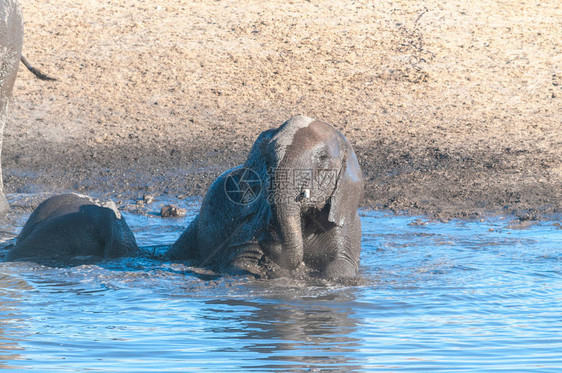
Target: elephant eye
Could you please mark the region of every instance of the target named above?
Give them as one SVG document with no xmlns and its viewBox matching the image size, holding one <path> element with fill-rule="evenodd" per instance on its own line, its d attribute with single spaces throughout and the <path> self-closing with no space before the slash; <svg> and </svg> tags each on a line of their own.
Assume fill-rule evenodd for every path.
<svg viewBox="0 0 562 373">
<path fill-rule="evenodd" d="M 324 153 L 321 153 L 319 156 L 319 160 L 321 161 L 325 161 L 329 159 L 329 158 L 328 154 Z"/>
</svg>

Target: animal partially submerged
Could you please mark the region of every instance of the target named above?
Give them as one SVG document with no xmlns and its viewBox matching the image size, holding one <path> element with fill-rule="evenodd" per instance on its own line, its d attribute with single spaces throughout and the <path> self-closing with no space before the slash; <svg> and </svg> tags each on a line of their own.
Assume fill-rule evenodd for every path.
<svg viewBox="0 0 562 373">
<path fill-rule="evenodd" d="M 203 201 L 200 212 L 169 251 L 167 256 L 172 260 L 195 259 L 199 265 L 227 273 L 249 273 L 259 276 L 270 276 L 271 272 L 284 273 L 305 266 L 313 269 L 330 278 L 353 277 L 358 271 L 361 246 L 361 224 L 357 209 L 363 197 L 363 177 L 351 144 L 340 132 L 326 123 L 302 116 L 295 116 L 277 128 L 263 132 L 255 142 L 245 163 L 222 174 L 210 187 Z"/>
<path fill-rule="evenodd" d="M 117 209 L 114 202 L 101 202 L 88 196 L 77 194 L 64 194 L 52 197 L 41 203 L 33 212 L 17 238 L 15 246 L 7 253 L 6 260 L 63 261 L 74 260 L 78 258 L 110 258 L 134 255 L 138 253 L 138 247 L 134 236 L 124 218 Z"/>
</svg>

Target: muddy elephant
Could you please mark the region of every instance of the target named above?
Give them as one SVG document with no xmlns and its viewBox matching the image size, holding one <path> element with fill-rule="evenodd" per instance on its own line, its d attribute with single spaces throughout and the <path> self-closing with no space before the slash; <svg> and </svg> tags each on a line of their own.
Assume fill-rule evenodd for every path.
<svg viewBox="0 0 562 373">
<path fill-rule="evenodd" d="M 16 240 L 16 245 L 7 253 L 6 261 L 22 260 L 66 262 L 70 260 L 100 258 L 110 258 L 135 255 L 139 250 L 134 236 L 130 229 L 113 202 L 100 202 L 88 196 L 77 194 L 65 194 L 52 197 L 41 203 L 30 216 Z"/>
<path fill-rule="evenodd" d="M 1 0 L 0 3 L 0 154 L 2 149 L 2 143 L 3 133 L 8 113 L 8 107 L 12 96 L 12 92 L 16 77 L 21 57 L 23 37 L 23 28 L 22 17 L 17 0 Z M 0 164 L 0 213 L 4 212 L 9 207 L 3 191 L 2 172 Z"/>
<path fill-rule="evenodd" d="M 363 196 L 364 185 L 361 170 L 351 144 L 341 133 L 326 123 L 302 116 L 295 116 L 277 128 L 265 131 L 256 140 L 244 164 L 225 172 L 214 181 L 205 196 L 199 213 L 166 254 L 170 260 L 195 260 L 198 264 L 224 273 L 239 274 L 251 274 L 262 277 L 285 275 L 298 268 L 310 269 L 328 278 L 352 277 L 357 274 L 361 247 L 361 225 L 358 208 Z"/>
</svg>

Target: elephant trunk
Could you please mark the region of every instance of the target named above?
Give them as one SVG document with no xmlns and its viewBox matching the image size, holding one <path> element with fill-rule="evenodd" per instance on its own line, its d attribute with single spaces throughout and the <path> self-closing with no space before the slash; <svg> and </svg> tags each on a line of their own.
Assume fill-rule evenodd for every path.
<svg viewBox="0 0 562 373">
<path fill-rule="evenodd" d="M 275 206 L 275 212 L 278 225 L 278 231 L 282 249 L 280 254 L 279 252 L 275 261 L 281 266 L 288 269 L 294 269 L 298 267 L 303 260 L 303 238 L 302 234 L 300 210 L 298 204 L 281 203 Z"/>
</svg>

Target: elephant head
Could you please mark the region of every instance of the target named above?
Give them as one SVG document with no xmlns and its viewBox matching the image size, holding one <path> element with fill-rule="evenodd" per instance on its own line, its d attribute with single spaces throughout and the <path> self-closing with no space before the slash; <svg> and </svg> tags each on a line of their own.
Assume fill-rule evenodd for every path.
<svg viewBox="0 0 562 373">
<path fill-rule="evenodd" d="M 246 167 L 251 167 L 267 175 L 266 197 L 271 209 L 270 223 L 277 245 L 270 245 L 267 252 L 279 266 L 294 270 L 303 260 L 304 252 L 303 232 L 311 225 L 313 229 L 326 231 L 334 227 L 343 227 L 354 219 L 357 212 L 357 208 L 363 197 L 363 181 L 361 171 L 355 154 L 349 142 L 341 133 L 328 124 L 303 116 L 295 116 L 276 129 L 264 132 L 256 142 L 250 154 Z"/>
</svg>

